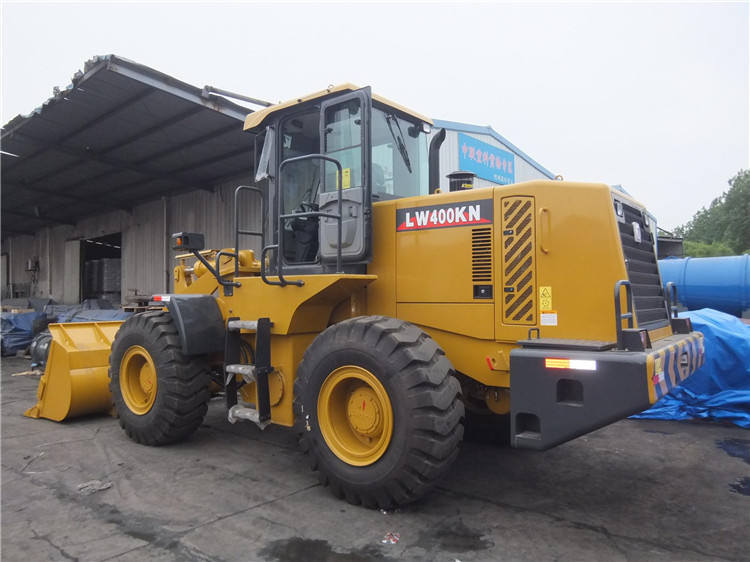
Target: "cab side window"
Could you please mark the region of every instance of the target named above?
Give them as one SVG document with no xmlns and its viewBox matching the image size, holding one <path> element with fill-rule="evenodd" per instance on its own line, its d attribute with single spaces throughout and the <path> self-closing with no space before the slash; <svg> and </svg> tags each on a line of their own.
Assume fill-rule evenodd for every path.
<svg viewBox="0 0 750 562">
<path fill-rule="evenodd" d="M 341 163 L 343 170 L 342 185 L 343 189 L 362 187 L 364 183 L 362 160 L 362 113 L 360 99 L 351 99 L 339 104 L 326 108 L 324 119 L 324 152 Z M 337 188 L 338 172 L 334 165 L 326 164 L 324 192 L 334 192 Z"/>
<path fill-rule="evenodd" d="M 287 214 L 297 211 L 310 210 L 309 207 L 315 204 L 319 189 L 320 179 L 320 163 L 315 160 L 304 160 L 299 162 L 293 162 L 286 166 L 283 173 L 284 205 L 283 213 Z M 303 114 L 293 116 L 284 121 L 281 128 L 281 161 L 291 158 L 316 153 L 319 147 L 319 111 L 315 109 Z"/>
<path fill-rule="evenodd" d="M 283 193 L 283 205 L 282 214 L 291 214 L 317 211 L 321 179 L 321 169 L 319 160 L 308 159 L 290 163 L 284 167 L 281 182 Z M 320 120 L 320 108 L 316 107 L 306 112 L 291 116 L 282 122 L 280 139 L 281 149 L 281 161 L 300 156 L 318 153 L 320 144 L 319 124 Z M 318 217 L 296 217 L 285 220 L 283 234 L 284 259 L 288 263 L 312 263 L 317 261 L 318 247 Z"/>
</svg>

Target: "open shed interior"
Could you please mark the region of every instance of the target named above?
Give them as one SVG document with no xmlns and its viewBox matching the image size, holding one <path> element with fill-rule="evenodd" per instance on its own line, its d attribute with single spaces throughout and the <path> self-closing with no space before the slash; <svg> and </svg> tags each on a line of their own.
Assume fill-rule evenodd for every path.
<svg viewBox="0 0 750 562">
<path fill-rule="evenodd" d="M 92 58 L 65 89 L 55 89 L 55 95 L 30 114 L 14 118 L 2 128 L 2 297 L 50 297 L 59 302 L 74 303 L 86 298 L 104 298 L 118 304 L 169 288 L 173 260 L 167 239 L 172 232 L 191 229 L 205 232 L 207 245 L 225 247 L 231 245 L 231 205 L 233 188 L 252 178 L 256 149 L 255 136 L 242 130 L 243 120 L 252 109 L 200 88 L 185 83 L 153 69 L 113 55 Z M 251 223 L 261 211 L 249 199 L 245 211 Z"/>
</svg>

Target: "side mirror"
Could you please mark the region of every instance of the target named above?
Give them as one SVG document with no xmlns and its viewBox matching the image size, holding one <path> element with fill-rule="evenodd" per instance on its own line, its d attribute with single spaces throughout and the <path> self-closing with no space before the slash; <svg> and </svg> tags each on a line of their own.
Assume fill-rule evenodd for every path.
<svg viewBox="0 0 750 562">
<path fill-rule="evenodd" d="M 205 246 L 204 235 L 200 233 L 193 233 L 182 232 L 178 233 L 172 234 L 172 249 L 178 251 L 194 252 L 203 250 Z"/>
<path fill-rule="evenodd" d="M 271 177 L 269 168 L 271 155 L 275 144 L 275 130 L 271 127 L 266 127 L 265 138 L 259 161 L 257 167 L 255 179 L 256 183 Z"/>
<path fill-rule="evenodd" d="M 417 138 L 421 134 L 431 134 L 432 128 L 430 124 L 422 122 L 423 123 L 412 125 L 408 128 L 408 132 L 409 136 L 413 138 Z"/>
</svg>

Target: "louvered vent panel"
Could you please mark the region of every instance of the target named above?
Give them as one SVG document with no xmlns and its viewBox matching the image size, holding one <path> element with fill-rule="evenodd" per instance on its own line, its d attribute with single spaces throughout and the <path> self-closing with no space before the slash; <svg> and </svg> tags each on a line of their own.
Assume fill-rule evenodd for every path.
<svg viewBox="0 0 750 562">
<path fill-rule="evenodd" d="M 655 329 L 669 324 L 669 317 L 658 269 L 658 265 L 653 236 L 646 218 L 641 210 L 626 204 L 622 202 L 623 216 L 618 222 L 622 247 L 625 259 L 625 263 L 631 285 L 636 316 L 639 328 Z M 635 231 L 636 227 L 640 232 L 637 240 Z"/>
<path fill-rule="evenodd" d="M 502 199 L 502 215 L 503 321 L 508 324 L 532 325 L 536 323 L 536 289 L 534 253 L 534 203 L 532 197 L 508 197 Z"/>
<path fill-rule="evenodd" d="M 491 228 L 476 228 L 472 230 L 472 280 L 474 284 L 492 284 L 492 233 Z"/>
</svg>

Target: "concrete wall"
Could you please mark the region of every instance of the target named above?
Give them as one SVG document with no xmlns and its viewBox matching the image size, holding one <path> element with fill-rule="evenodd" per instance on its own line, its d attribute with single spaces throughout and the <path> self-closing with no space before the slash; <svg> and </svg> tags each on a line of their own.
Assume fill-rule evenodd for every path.
<svg viewBox="0 0 750 562">
<path fill-rule="evenodd" d="M 174 253 L 169 247 L 169 234 L 179 231 L 201 232 L 205 234 L 207 248 L 223 248 L 234 246 L 233 208 L 234 188 L 248 178 L 240 178 L 221 185 L 214 191 L 195 191 L 139 205 L 131 213 L 120 211 L 105 213 L 84 219 L 72 226 L 59 226 L 40 230 L 33 236 L 18 236 L 5 239 L 2 244 L 2 253 L 7 251 L 11 283 L 29 283 L 32 275 L 24 269 L 26 260 L 38 255 L 40 267 L 36 283 L 31 289 L 32 296 L 50 297 L 59 302 L 70 303 L 76 301 L 79 293 L 79 255 L 76 249 L 78 240 L 122 232 L 122 277 L 121 281 L 123 301 L 131 294 L 147 295 L 170 290 Z M 252 229 L 259 228 L 261 214 L 259 200 L 244 194 L 240 201 L 241 217 L 245 218 L 241 226 Z M 260 241 L 256 238 L 243 238 L 241 247 L 260 250 Z"/>
</svg>

